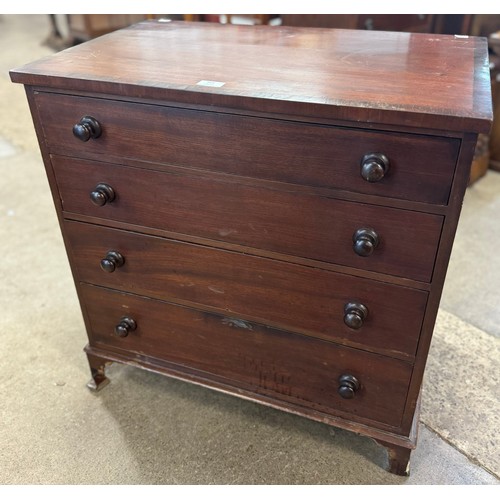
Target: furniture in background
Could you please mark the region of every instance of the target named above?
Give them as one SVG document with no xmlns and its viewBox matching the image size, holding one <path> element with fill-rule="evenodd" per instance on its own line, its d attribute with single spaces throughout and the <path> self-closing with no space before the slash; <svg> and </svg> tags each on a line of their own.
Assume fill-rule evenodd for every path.
<svg viewBox="0 0 500 500">
<path fill-rule="evenodd" d="M 74 44 L 89 40 L 116 30 L 129 26 L 133 24 L 154 17 L 144 14 L 70 14 L 66 17 L 68 18 L 69 35 Z"/>
<path fill-rule="evenodd" d="M 99 14 L 70 14 L 68 17 L 69 30 L 71 38 L 78 41 L 85 41 L 108 33 L 146 19 L 147 15 L 127 14 L 113 14 L 109 15 Z"/>
<path fill-rule="evenodd" d="M 490 66 L 492 85 L 492 91 L 494 114 L 493 126 L 489 138 L 489 168 L 500 172 L 500 31 L 495 31 L 489 35 L 489 44 L 491 52 L 490 59 Z"/>
<path fill-rule="evenodd" d="M 478 15 L 474 17 L 474 22 L 470 31 L 479 36 L 484 36 L 489 33 L 488 39 L 490 55 L 489 59 L 492 93 L 494 119 L 490 134 L 479 134 L 474 159 L 471 169 L 471 184 L 486 174 L 489 169 L 500 171 L 500 31 L 490 32 L 493 28 L 498 29 L 500 26 L 500 15 Z"/>
<path fill-rule="evenodd" d="M 81 45 L 10 72 L 13 82 L 24 83 L 88 333 L 87 354 L 92 376 L 89 388 L 100 389 L 107 383 L 106 364 L 117 361 L 168 375 L 371 437 L 388 449 L 390 472 L 407 474 L 411 449 L 416 445 L 421 384 L 447 267 L 478 133 L 488 132 L 492 115 L 485 39 L 350 30 L 278 29 L 267 26 L 222 26 L 212 23 L 148 23 L 114 32 L 101 41 Z M 86 64 L 97 50 L 99 57 Z"/>
<path fill-rule="evenodd" d="M 500 28 L 500 15 L 490 14 L 486 15 L 468 14 L 344 14 L 283 14 L 281 18 L 283 25 L 311 27 L 337 28 L 415 32 L 421 32 L 441 34 L 480 36 L 486 36 Z"/>
<path fill-rule="evenodd" d="M 386 15 L 382 14 L 320 14 L 281 14 L 282 25 L 292 26 L 332 28 L 396 31 L 421 32 L 431 32 L 434 21 L 434 15 L 426 14 L 417 14 L 413 15 L 401 14 Z"/>
<path fill-rule="evenodd" d="M 269 24 L 275 19 L 282 25 L 290 26 L 336 28 L 435 33 L 448 34 L 458 34 L 478 36 L 487 36 L 500 28 L 500 15 L 416 14 L 250 14 L 243 15 L 220 14 L 71 14 L 66 16 L 71 38 L 77 42 L 85 41 L 146 19 L 157 19 L 162 17 L 177 20 L 234 23 L 244 22 L 246 24 Z M 56 25 L 55 32 L 59 31 Z"/>
<path fill-rule="evenodd" d="M 475 148 L 473 160 L 471 166 L 469 184 L 470 186 L 486 174 L 490 165 L 490 138 L 488 134 L 479 134 Z"/>
<path fill-rule="evenodd" d="M 241 15 L 223 14 L 187 14 L 183 15 L 183 21 L 194 22 L 212 22 L 228 24 L 237 24 L 241 23 L 246 24 L 252 24 L 262 25 L 269 24 L 271 20 L 279 17 L 278 15 L 262 14 L 245 14 Z"/>
</svg>

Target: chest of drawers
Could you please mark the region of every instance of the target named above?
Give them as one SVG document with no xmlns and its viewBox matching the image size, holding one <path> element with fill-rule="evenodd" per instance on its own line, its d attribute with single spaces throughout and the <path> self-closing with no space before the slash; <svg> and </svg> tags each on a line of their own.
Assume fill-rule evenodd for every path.
<svg viewBox="0 0 500 500">
<path fill-rule="evenodd" d="M 108 382 L 104 371 L 108 362 L 129 363 L 370 436 L 389 449 L 390 471 L 404 475 L 416 441 L 420 387 L 477 134 L 489 130 L 491 113 L 486 40 L 432 35 L 299 28 L 223 26 L 209 24 L 143 22 L 11 71 L 13 82 L 24 83 L 88 333 L 87 354 L 92 375 L 89 387 L 98 390 Z"/>
</svg>

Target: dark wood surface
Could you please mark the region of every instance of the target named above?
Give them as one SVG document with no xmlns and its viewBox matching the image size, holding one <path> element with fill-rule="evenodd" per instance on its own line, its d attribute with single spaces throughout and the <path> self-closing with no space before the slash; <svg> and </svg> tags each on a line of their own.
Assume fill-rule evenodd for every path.
<svg viewBox="0 0 500 500">
<path fill-rule="evenodd" d="M 338 189 L 390 198 L 395 198 L 442 204 L 447 203 L 460 141 L 455 139 L 362 130 L 218 113 L 46 93 L 38 93 L 36 99 L 50 153 L 81 157 L 120 158 L 124 161 L 137 159 L 296 184 Z M 379 182 L 369 183 L 360 176 L 362 158 L 369 153 L 384 153 L 390 163 L 387 175 Z M 101 124 L 102 132 L 98 139 L 83 142 L 72 135 L 72 128 L 82 116 L 93 116 Z"/>
<path fill-rule="evenodd" d="M 120 30 L 11 71 L 11 79 L 22 84 L 116 94 L 132 97 L 146 97 L 200 104 L 220 105 L 249 110 L 323 116 L 348 121 L 418 126 L 437 129 L 482 132 L 489 131 L 492 113 L 486 39 L 461 38 L 445 35 L 283 27 L 219 25 L 210 23 L 146 22 L 124 30 Z M 221 87 L 199 85 L 200 80 L 224 83 Z"/>
<path fill-rule="evenodd" d="M 312 267 L 363 278 L 373 279 L 373 280 L 419 290 L 428 291 L 432 288 L 432 283 L 428 283 L 400 277 L 375 272 L 357 268 L 352 268 L 336 264 L 283 254 L 262 249 L 229 243 L 225 241 L 218 241 L 191 235 L 177 233 L 129 223 L 68 212 L 63 212 L 64 220 L 84 222 L 100 226 L 114 228 L 170 239 L 176 241 L 180 241 L 180 237 L 185 242 L 212 248 L 217 248 L 266 258 L 284 262 L 288 262 L 308 267 Z"/>
<path fill-rule="evenodd" d="M 53 157 L 52 161 L 62 199 L 64 211 L 121 221 L 200 236 L 343 265 L 425 281 L 430 281 L 443 218 L 439 216 L 348 202 L 321 197 L 293 194 L 272 189 L 256 188 L 236 182 L 221 182 L 199 178 L 193 175 L 177 175 L 63 157 Z M 362 227 L 372 227 L 380 237 L 380 243 L 371 256 L 362 258 L 353 251 L 353 234 Z M 110 185 L 116 194 L 115 200 L 103 206 L 95 206 L 88 196 L 101 181 Z"/>
<path fill-rule="evenodd" d="M 154 357 L 223 378 L 237 386 L 307 406 L 328 413 L 346 412 L 397 427 L 400 422 L 412 366 L 402 361 L 339 346 L 312 338 L 261 326 L 232 317 L 212 314 L 163 302 L 86 285 L 81 285 L 91 325 L 90 339 L 91 345 L 112 346 L 128 352 Z M 339 378 L 343 373 L 352 374 L 360 380 L 361 387 L 352 400 L 343 399 L 337 392 Z M 113 329 L 124 315 L 134 318 L 137 323 L 137 329 L 124 338 L 117 337 Z"/>
<path fill-rule="evenodd" d="M 427 298 L 426 292 L 293 264 L 123 231 L 68 221 L 64 223 L 79 280 L 121 290 L 171 301 L 211 308 L 219 312 L 305 334 L 403 358 L 412 358 L 416 349 Z M 367 306 L 368 314 L 361 329 L 354 330 L 344 325 L 344 305 L 357 301 Z M 101 270 L 100 263 L 110 249 L 119 251 L 124 258 L 124 265 L 111 273 Z"/>
<path fill-rule="evenodd" d="M 281 14 L 282 25 L 287 26 L 315 27 L 349 29 L 361 29 L 410 32 L 431 32 L 436 15 L 428 14 L 332 14 Z"/>
<path fill-rule="evenodd" d="M 466 134 L 463 139 L 457 166 L 457 171 L 452 184 L 452 194 L 450 201 L 448 214 L 443 225 L 442 237 L 436 258 L 435 271 L 425 315 L 421 338 L 417 351 L 417 356 L 411 382 L 409 396 L 407 400 L 403 428 L 405 432 L 409 432 L 413 423 L 412 415 L 415 410 L 420 392 L 431 341 L 449 261 L 452 249 L 466 188 L 468 184 L 470 167 L 473 158 L 477 137 L 473 134 Z"/>
<path fill-rule="evenodd" d="M 374 437 L 391 449 L 391 470 L 402 475 L 415 442 L 420 388 L 477 134 L 490 128 L 491 104 L 485 40 L 470 38 L 331 30 L 146 23 L 12 71 L 12 80 L 27 84 L 31 109 L 91 343 L 87 348 L 94 389 L 107 383 L 104 367 L 107 361 L 120 361 L 192 381 Z M 366 184 L 359 174 L 359 157 L 368 152 L 389 155 L 392 165 L 380 183 Z M 358 244 L 358 250 L 374 252 L 366 258 L 354 254 L 352 234 L 360 228 L 379 245 L 372 249 L 370 239 Z M 222 87 L 201 87 L 199 80 L 224 80 Z M 346 375 L 342 394 L 353 399 L 338 396 L 339 376 Z M 83 117 L 94 114 L 102 127 Z M 347 313 L 352 329 L 343 323 Z M 209 45 L 214 57 L 205 57 Z"/>
</svg>

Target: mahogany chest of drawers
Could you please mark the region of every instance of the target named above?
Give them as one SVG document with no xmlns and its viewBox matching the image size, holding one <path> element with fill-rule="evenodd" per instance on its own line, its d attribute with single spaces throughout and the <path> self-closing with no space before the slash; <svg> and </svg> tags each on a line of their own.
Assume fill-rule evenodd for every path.
<svg viewBox="0 0 500 500">
<path fill-rule="evenodd" d="M 275 27 L 224 26 L 211 24 L 145 22 L 74 47 L 11 72 L 12 81 L 24 83 L 88 333 L 87 354 L 92 375 L 89 387 L 99 389 L 107 382 L 105 367 L 110 361 L 133 364 L 370 436 L 389 449 L 390 471 L 405 475 L 417 432 L 419 395 L 425 364 L 477 135 L 490 129 L 491 109 L 486 40 L 475 38 L 414 34 Z"/>
</svg>

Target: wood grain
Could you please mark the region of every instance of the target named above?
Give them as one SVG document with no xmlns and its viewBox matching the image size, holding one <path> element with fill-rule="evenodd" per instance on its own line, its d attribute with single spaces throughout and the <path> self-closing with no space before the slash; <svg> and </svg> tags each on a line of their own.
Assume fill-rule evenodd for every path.
<svg viewBox="0 0 500 500">
<path fill-rule="evenodd" d="M 391 447 L 393 471 L 402 473 L 415 442 L 420 388 L 477 134 L 489 130 L 492 116 L 487 48 L 485 39 L 418 34 L 172 23 L 144 23 L 54 55 L 11 72 L 11 80 L 26 84 L 29 102 L 90 341 L 87 349 L 95 389 L 105 383 L 105 363 L 114 360 L 164 373 L 368 435 Z M 389 155 L 392 167 L 380 183 L 366 185 L 359 175 L 359 157 L 370 151 Z M 72 125 L 93 112 L 104 127 L 100 138 L 83 143 L 71 136 Z M 361 227 L 374 229 L 381 242 L 370 257 L 358 257 L 353 250 L 352 234 Z M 369 313 L 359 331 L 343 324 L 343 307 L 347 301 L 367 306 Z M 362 383 L 353 400 L 342 399 L 337 392 L 339 376 L 348 374 Z M 98 183 L 109 183 L 117 197 L 99 208 L 88 197 Z M 112 249 L 124 254 L 124 264 L 109 275 L 99 268 L 99 261 Z M 202 81 L 220 82 L 220 86 L 201 85 Z"/>
<path fill-rule="evenodd" d="M 36 100 L 50 153 L 86 158 L 100 156 L 104 158 L 114 157 L 125 163 L 135 159 L 289 183 L 369 194 L 376 196 L 441 204 L 447 203 L 460 141 L 455 139 L 362 130 L 210 112 L 46 93 L 37 93 Z M 369 183 L 360 176 L 361 161 L 366 153 L 384 153 L 390 161 L 389 171 L 381 182 Z M 83 115 L 96 118 L 102 127 L 102 135 L 97 139 L 83 142 L 73 137 L 72 128 Z"/>
<path fill-rule="evenodd" d="M 224 378 L 235 385 L 287 401 L 295 402 L 328 413 L 348 413 L 395 426 L 399 425 L 412 366 L 402 361 L 343 347 L 330 343 L 291 333 L 264 327 L 229 316 L 221 316 L 150 299 L 91 286 L 83 285 L 82 289 L 91 324 L 90 345 L 116 347 L 131 354 L 136 353 L 169 361 L 187 369 L 195 369 Z M 345 373 L 353 374 L 361 381 L 361 388 L 352 400 L 342 399 L 337 392 L 339 376 Z M 138 328 L 123 339 L 114 334 L 115 324 L 125 315 L 135 318 Z"/>
<path fill-rule="evenodd" d="M 182 241 L 212 248 L 217 248 L 266 258 L 325 270 L 373 280 L 419 290 L 428 291 L 432 288 L 432 284 L 400 277 L 354 268 L 347 268 L 341 265 L 273 252 L 251 247 L 189 235 L 181 234 Z M 181 236 L 177 233 L 134 224 L 68 212 L 63 212 L 64 218 L 69 221 L 75 221 L 98 225 L 99 226 L 119 229 L 179 241 Z"/>
<path fill-rule="evenodd" d="M 402 358 L 411 359 L 417 347 L 427 296 L 426 292 L 331 272 L 263 258 L 76 222 L 66 221 L 64 225 L 77 271 L 79 280 L 90 283 L 170 301 L 211 308 L 217 312 L 329 340 Z M 360 330 L 349 329 L 344 323 L 344 305 L 354 301 L 362 302 L 368 309 L 368 316 Z M 99 263 L 110 249 L 118 250 L 125 260 L 124 265 L 111 273 L 103 272 Z"/>
<path fill-rule="evenodd" d="M 257 111 L 326 117 L 356 122 L 419 126 L 436 129 L 484 132 L 489 131 L 492 114 L 486 40 L 472 37 L 460 38 L 445 35 L 283 27 L 219 25 L 210 23 L 144 22 L 128 29 L 120 30 L 11 71 L 12 80 L 23 84 L 115 94 L 131 97 L 149 97 L 202 105 L 209 104 Z M 199 81 L 223 82 L 221 87 L 200 86 Z"/>
<path fill-rule="evenodd" d="M 209 238 L 319 260 L 425 281 L 430 281 L 443 218 L 435 215 L 348 202 L 315 196 L 300 195 L 269 189 L 246 186 L 239 183 L 213 181 L 186 175 L 176 175 L 95 162 L 53 156 L 52 161 L 65 211 L 100 217 Z M 356 230 L 363 227 L 376 229 L 381 242 L 371 257 L 359 257 L 353 250 L 353 236 Z M 111 203 L 98 207 L 90 203 L 89 194 L 101 181 L 112 186 L 117 198 Z"/>
<path fill-rule="evenodd" d="M 443 226 L 442 243 L 440 244 L 436 258 L 436 268 L 425 314 L 421 338 L 417 351 L 417 356 L 412 376 L 403 425 L 404 433 L 412 427 L 412 416 L 417 404 L 425 369 L 427 357 L 428 356 L 444 283 L 463 201 L 469 178 L 469 170 L 473 158 L 477 137 L 473 133 L 464 137 L 458 160 L 457 173 L 454 178 L 452 186 L 452 195 L 450 201 L 449 213 Z"/>
</svg>

